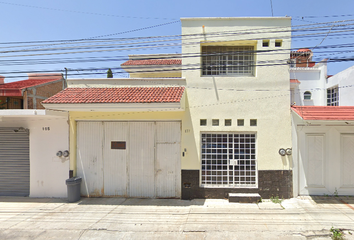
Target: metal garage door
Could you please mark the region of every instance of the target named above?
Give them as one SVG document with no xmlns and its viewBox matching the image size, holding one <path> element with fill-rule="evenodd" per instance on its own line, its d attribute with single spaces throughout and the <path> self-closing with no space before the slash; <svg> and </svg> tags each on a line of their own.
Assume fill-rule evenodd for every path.
<svg viewBox="0 0 354 240">
<path fill-rule="evenodd" d="M 29 196 L 29 179 L 30 175 L 29 152 L 29 136 L 28 131 L 16 128 L 0 128 L 0 196 Z"/>
<path fill-rule="evenodd" d="M 83 183 L 81 186 L 81 191 L 82 195 L 91 196 L 119 196 L 161 198 L 180 197 L 180 122 L 78 122 L 77 131 L 77 162 L 78 176 L 83 176 Z"/>
<path fill-rule="evenodd" d="M 340 141 L 336 141 L 338 145 L 329 145 L 330 137 L 323 133 L 310 133 L 305 135 L 305 141 L 300 142 L 301 149 L 305 150 L 300 154 L 299 171 L 299 195 L 331 195 L 335 194 L 342 195 L 354 195 L 354 176 L 352 172 L 354 168 L 354 134 L 342 134 L 338 135 Z"/>
</svg>

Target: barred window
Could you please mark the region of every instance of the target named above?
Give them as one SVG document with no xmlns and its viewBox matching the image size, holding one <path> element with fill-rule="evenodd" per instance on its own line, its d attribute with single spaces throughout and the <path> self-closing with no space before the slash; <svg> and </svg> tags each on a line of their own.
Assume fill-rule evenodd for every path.
<svg viewBox="0 0 354 240">
<path fill-rule="evenodd" d="M 339 106 L 339 94 L 338 87 L 334 87 L 336 88 L 327 89 L 327 106 Z"/>
<path fill-rule="evenodd" d="M 250 76 L 254 76 L 254 64 L 255 66 L 254 58 L 254 46 L 202 46 L 202 75 L 231 75 Z"/>
<path fill-rule="evenodd" d="M 203 133 L 201 136 L 202 140 L 201 169 L 202 167 L 201 176 L 201 182 L 202 186 L 221 187 L 257 187 L 257 175 L 256 152 L 256 134 L 225 133 L 221 134 Z"/>
</svg>

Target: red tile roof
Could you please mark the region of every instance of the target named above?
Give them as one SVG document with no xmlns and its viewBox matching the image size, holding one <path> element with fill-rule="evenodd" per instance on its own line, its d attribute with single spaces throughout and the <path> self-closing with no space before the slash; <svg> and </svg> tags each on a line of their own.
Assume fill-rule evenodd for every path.
<svg viewBox="0 0 354 240">
<path fill-rule="evenodd" d="M 8 83 L 0 84 L 0 96 L 22 96 L 22 89 L 35 86 L 46 83 L 58 80 L 59 79 L 27 79 L 29 80 L 25 80 L 13 82 Z"/>
<path fill-rule="evenodd" d="M 293 106 L 292 109 L 295 112 L 302 118 L 305 120 L 346 120 L 351 121 L 349 120 L 354 120 L 354 106 Z"/>
<path fill-rule="evenodd" d="M 145 60 L 129 60 L 120 65 L 122 66 L 126 66 L 143 65 L 180 65 L 182 64 L 182 60 L 180 59 L 149 59 Z"/>
<path fill-rule="evenodd" d="M 62 103 L 67 104 L 90 103 L 157 103 L 176 102 L 180 102 L 184 91 L 184 87 L 123 87 L 121 88 L 68 88 L 64 90 L 42 102 L 42 103 L 47 104 L 60 104 Z"/>
<path fill-rule="evenodd" d="M 290 83 L 299 84 L 300 84 L 300 81 L 297 79 L 290 79 Z"/>
<path fill-rule="evenodd" d="M 297 52 L 312 52 L 310 49 L 306 48 L 301 48 L 303 49 L 298 49 Z"/>
</svg>

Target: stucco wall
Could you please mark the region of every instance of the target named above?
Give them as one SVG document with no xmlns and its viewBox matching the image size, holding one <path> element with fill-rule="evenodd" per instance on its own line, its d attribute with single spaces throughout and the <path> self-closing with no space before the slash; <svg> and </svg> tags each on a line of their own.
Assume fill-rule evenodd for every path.
<svg viewBox="0 0 354 240">
<path fill-rule="evenodd" d="M 201 45 L 208 41 L 210 45 L 217 44 L 221 41 L 230 45 L 254 45 L 256 51 L 267 50 L 276 50 L 271 53 L 264 53 L 258 52 L 255 57 L 259 65 L 269 62 L 269 66 L 256 66 L 255 76 L 250 77 L 230 76 L 201 76 L 201 70 L 183 70 L 182 75 L 187 80 L 188 105 L 186 109 L 185 121 L 182 131 L 184 142 L 182 142 L 182 149 L 187 148 L 187 155 L 182 160 L 182 169 L 200 169 L 200 140 L 202 132 L 253 132 L 257 134 L 257 157 L 259 170 L 285 170 L 290 168 L 289 162 L 278 154 L 278 149 L 291 147 L 291 135 L 290 106 L 289 102 L 290 96 L 289 72 L 287 64 L 277 65 L 275 63 L 285 63 L 290 54 L 290 25 L 290 18 L 200 18 L 196 19 L 182 19 L 182 40 L 183 66 L 200 66 L 202 60 L 199 56 L 201 49 Z M 262 46 L 262 39 L 270 39 L 270 45 L 266 48 Z M 275 39 L 282 39 L 282 47 L 274 47 Z M 220 126 L 211 126 L 212 119 L 219 119 Z M 224 119 L 232 119 L 232 126 L 224 126 Z M 237 119 L 245 119 L 245 126 L 237 126 Z M 207 119 L 207 126 L 200 126 L 200 119 Z M 257 126 L 250 126 L 250 119 L 257 119 Z M 270 32 L 269 30 L 279 29 L 281 33 Z M 237 34 L 246 29 L 247 34 Z M 220 33 L 215 35 L 209 33 Z M 193 38 L 187 37 L 191 34 Z"/>
<path fill-rule="evenodd" d="M 327 67 L 326 63 L 318 63 L 315 67 L 309 68 L 290 68 L 290 79 L 296 79 L 301 82 L 295 89 L 295 96 L 294 100 L 297 106 L 327 106 L 327 92 L 326 87 Z M 311 100 L 304 99 L 304 93 L 307 91 L 311 92 Z"/>
<path fill-rule="evenodd" d="M 67 117 L 63 116 L 59 117 L 37 116 L 21 116 L 17 117 L 3 117 L 0 126 L 3 127 L 23 127 L 29 129 L 30 143 L 30 197 L 67 197 L 67 190 L 65 182 L 69 175 L 69 158 L 60 158 L 56 156 L 57 151 L 62 150 L 60 151 L 69 150 Z"/>
<path fill-rule="evenodd" d="M 328 77 L 328 82 L 327 87 L 329 88 L 337 86 L 339 87 L 339 105 L 342 106 L 353 106 L 354 104 L 354 96 L 353 92 L 354 86 L 354 66 L 353 66 L 349 68 L 329 78 Z"/>
</svg>

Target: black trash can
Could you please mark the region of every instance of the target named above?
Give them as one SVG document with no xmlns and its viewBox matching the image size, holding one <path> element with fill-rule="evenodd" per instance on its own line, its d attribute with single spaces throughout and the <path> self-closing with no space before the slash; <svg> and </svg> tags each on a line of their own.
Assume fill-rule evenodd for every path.
<svg viewBox="0 0 354 240">
<path fill-rule="evenodd" d="M 82 178 L 80 177 L 73 177 L 66 180 L 67 190 L 68 202 L 71 203 L 76 202 L 80 200 L 80 188 L 82 180 Z"/>
</svg>

